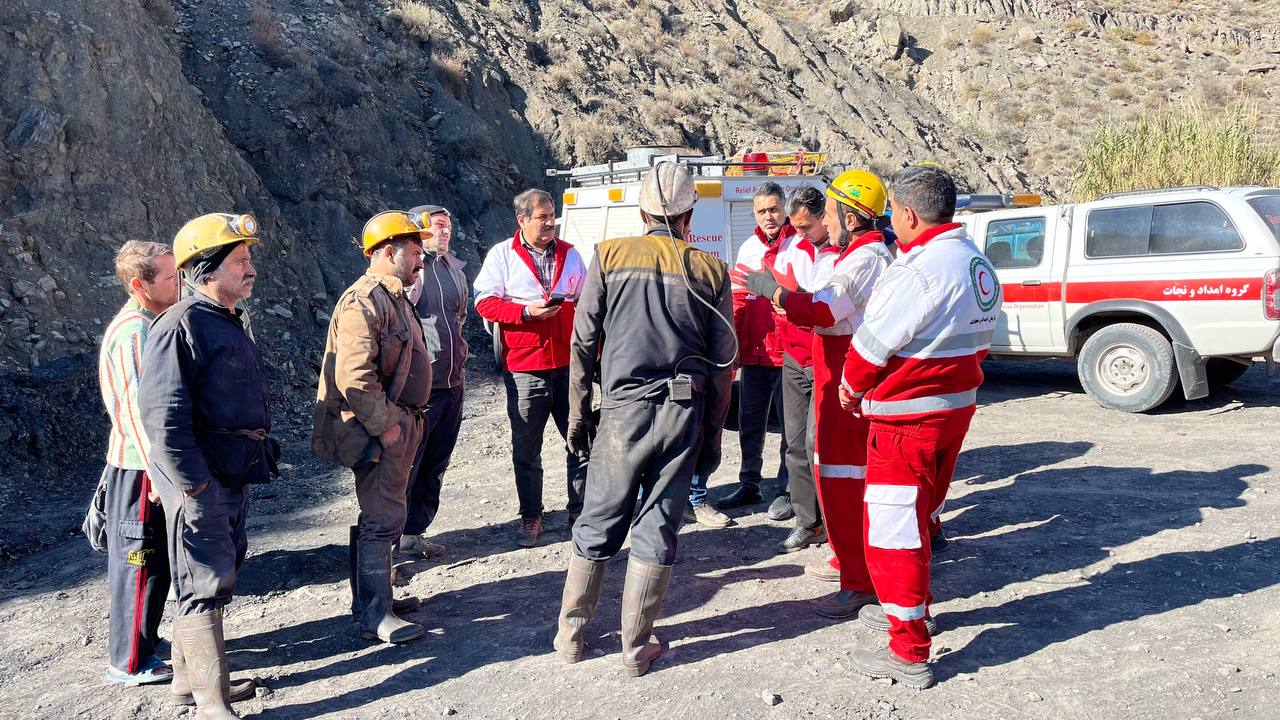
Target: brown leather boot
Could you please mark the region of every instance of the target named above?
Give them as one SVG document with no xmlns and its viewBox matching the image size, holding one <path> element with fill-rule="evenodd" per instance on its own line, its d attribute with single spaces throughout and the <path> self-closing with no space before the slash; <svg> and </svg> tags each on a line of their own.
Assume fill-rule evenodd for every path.
<svg viewBox="0 0 1280 720">
<path fill-rule="evenodd" d="M 222 624 L 222 609 L 217 609 L 209 612 L 179 617 L 175 623 L 175 645 L 180 644 L 187 678 L 197 709 L 195 715 L 196 720 L 239 720 L 239 716 L 230 707 L 230 685 L 225 656 L 225 647 Z"/>
<path fill-rule="evenodd" d="M 607 571 L 608 560 L 594 561 L 573 554 L 567 570 L 557 631 L 553 645 L 562 660 L 570 664 L 582 661 L 586 647 L 583 637 L 585 625 L 590 621 L 599 598 L 603 580 Z"/>
<path fill-rule="evenodd" d="M 195 704 L 195 699 L 192 694 L 184 657 L 181 648 L 181 644 L 176 637 L 171 645 L 171 663 L 173 670 L 173 678 L 170 690 L 170 700 L 176 704 L 189 706 Z M 230 702 L 234 703 L 253 697 L 256 686 L 254 679 L 242 679 L 230 681 Z"/>
<path fill-rule="evenodd" d="M 663 646 L 651 633 L 670 579 L 672 568 L 630 558 L 628 564 L 623 593 L 621 620 L 621 629 L 624 669 L 631 676 L 642 676 L 648 671 L 651 664 L 663 651 Z"/>
</svg>

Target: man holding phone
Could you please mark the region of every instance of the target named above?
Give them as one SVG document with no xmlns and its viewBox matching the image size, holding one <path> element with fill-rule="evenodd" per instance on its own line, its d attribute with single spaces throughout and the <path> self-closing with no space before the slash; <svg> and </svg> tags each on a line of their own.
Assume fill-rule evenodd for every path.
<svg viewBox="0 0 1280 720">
<path fill-rule="evenodd" d="M 569 349 L 575 305 L 586 270 L 578 251 L 556 236 L 556 210 L 550 193 L 533 188 L 517 195 L 512 202 L 518 228 L 513 238 L 492 246 L 474 283 L 476 312 L 496 327 L 503 350 L 501 359 L 512 435 L 513 462 L 520 515 L 518 542 L 522 547 L 534 547 L 543 529 L 543 471 L 541 455 L 545 426 L 549 417 L 553 418 L 561 435 L 566 436 L 568 419 Z M 568 509 L 571 524 L 582 510 L 586 473 L 586 462 L 567 452 Z"/>
</svg>

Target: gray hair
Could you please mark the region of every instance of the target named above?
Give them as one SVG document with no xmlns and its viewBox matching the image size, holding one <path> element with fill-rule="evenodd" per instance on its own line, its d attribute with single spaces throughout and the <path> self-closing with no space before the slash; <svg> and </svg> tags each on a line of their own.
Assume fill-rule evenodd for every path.
<svg viewBox="0 0 1280 720">
<path fill-rule="evenodd" d="M 753 200 L 768 197 L 776 197 L 780 204 L 786 201 L 785 195 L 781 186 L 777 183 L 773 181 L 765 181 L 758 186 L 753 196 Z"/>
<path fill-rule="evenodd" d="M 547 191 L 534 188 L 522 192 L 514 197 L 512 204 L 514 214 L 518 217 L 528 217 L 532 216 L 534 206 L 545 203 L 550 204 L 554 207 L 554 202 L 552 196 Z"/>
<path fill-rule="evenodd" d="M 115 256 L 115 274 L 127 292 L 131 291 L 130 282 L 134 276 L 148 283 L 153 282 L 157 274 L 158 270 L 155 260 L 159 257 L 174 254 L 168 245 L 156 242 L 129 240 L 120 247 Z"/>
<path fill-rule="evenodd" d="M 899 171 L 892 180 L 890 191 L 893 198 L 898 205 L 912 209 L 926 223 L 939 224 L 951 221 L 955 213 L 957 198 L 957 190 L 954 180 L 947 172 L 934 165 L 915 165 Z"/>
<path fill-rule="evenodd" d="M 825 195 L 814 186 L 803 186 L 795 191 L 787 201 L 786 206 L 786 213 L 790 217 L 802 208 L 807 211 L 812 218 L 819 219 L 823 217 L 825 210 Z"/>
</svg>

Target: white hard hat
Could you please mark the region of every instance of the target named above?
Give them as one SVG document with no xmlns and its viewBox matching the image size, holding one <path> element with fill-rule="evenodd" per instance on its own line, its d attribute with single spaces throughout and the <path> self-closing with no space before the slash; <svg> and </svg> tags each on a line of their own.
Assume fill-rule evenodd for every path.
<svg viewBox="0 0 1280 720">
<path fill-rule="evenodd" d="M 662 161 L 647 172 L 643 180 L 639 200 L 639 209 L 652 216 L 662 216 L 673 217 L 678 216 L 693 208 L 698 198 L 694 181 L 687 167 L 671 161 Z"/>
</svg>

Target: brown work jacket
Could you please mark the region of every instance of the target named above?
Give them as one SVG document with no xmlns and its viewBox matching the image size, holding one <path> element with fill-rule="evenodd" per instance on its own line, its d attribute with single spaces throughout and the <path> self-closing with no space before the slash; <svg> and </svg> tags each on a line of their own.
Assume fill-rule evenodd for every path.
<svg viewBox="0 0 1280 720">
<path fill-rule="evenodd" d="M 399 279 L 369 271 L 348 288 L 337 302 L 330 321 L 314 413 L 312 449 L 317 456 L 349 468 L 370 459 L 372 442 L 388 428 L 402 420 L 406 411 L 396 404 L 409 377 L 414 344 L 425 356 L 426 350 L 420 321 Z M 429 388 L 431 380 L 428 372 L 425 381 Z"/>
</svg>

